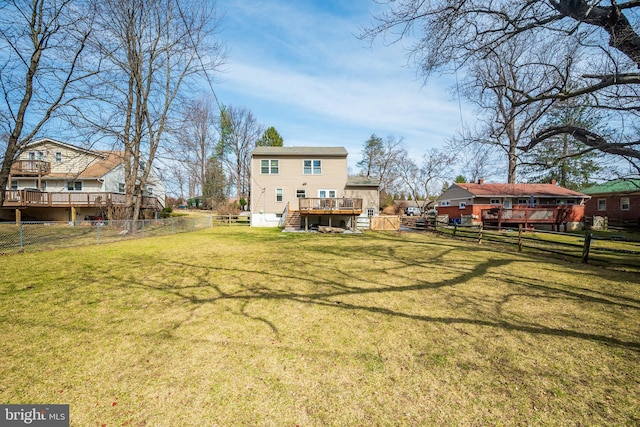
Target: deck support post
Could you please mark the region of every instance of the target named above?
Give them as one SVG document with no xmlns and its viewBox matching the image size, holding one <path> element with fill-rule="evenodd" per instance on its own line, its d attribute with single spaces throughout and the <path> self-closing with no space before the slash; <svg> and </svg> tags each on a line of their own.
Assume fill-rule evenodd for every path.
<svg viewBox="0 0 640 427">
<path fill-rule="evenodd" d="M 16 221 L 16 225 L 20 225 L 21 223 L 21 211 L 20 209 L 16 209 L 15 212 Z"/>
<path fill-rule="evenodd" d="M 76 208 L 72 206 L 70 209 L 72 210 L 70 211 L 71 217 L 71 222 L 75 224 L 76 220 L 77 213 Z"/>
</svg>

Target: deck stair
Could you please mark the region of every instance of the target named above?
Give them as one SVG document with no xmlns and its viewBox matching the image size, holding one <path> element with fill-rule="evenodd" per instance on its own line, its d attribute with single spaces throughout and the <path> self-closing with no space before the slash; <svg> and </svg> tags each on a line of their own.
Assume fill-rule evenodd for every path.
<svg viewBox="0 0 640 427">
<path fill-rule="evenodd" d="M 285 221 L 285 230 L 300 230 L 301 228 L 301 216 L 299 211 L 289 211 L 287 217 Z"/>
</svg>

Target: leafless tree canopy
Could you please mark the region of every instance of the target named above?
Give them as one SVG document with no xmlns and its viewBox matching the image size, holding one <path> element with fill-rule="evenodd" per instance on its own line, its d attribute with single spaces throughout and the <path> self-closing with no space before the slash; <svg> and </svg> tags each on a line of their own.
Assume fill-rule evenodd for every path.
<svg viewBox="0 0 640 427">
<path fill-rule="evenodd" d="M 387 41 L 411 40 L 410 57 L 425 78 L 435 72 L 445 72 L 457 69 L 469 70 L 504 46 L 515 44 L 535 51 L 541 43 L 549 48 L 547 58 L 528 58 L 527 70 L 539 78 L 539 84 L 534 86 L 520 86 L 515 82 L 502 82 L 503 88 L 512 94 L 514 107 L 555 102 L 577 97 L 587 97 L 590 105 L 606 113 L 612 126 L 618 130 L 617 139 L 613 141 L 604 135 L 593 135 L 584 129 L 565 127 L 532 132 L 528 141 L 520 147 L 527 151 L 547 137 L 560 133 L 569 133 L 588 146 L 622 156 L 638 165 L 640 158 L 640 142 L 637 125 L 640 108 L 639 94 L 640 84 L 640 37 L 637 31 L 640 21 L 640 1 L 554 0 L 395 0 L 379 2 L 389 5 L 386 11 L 361 33 L 362 38 L 383 38 Z"/>
</svg>

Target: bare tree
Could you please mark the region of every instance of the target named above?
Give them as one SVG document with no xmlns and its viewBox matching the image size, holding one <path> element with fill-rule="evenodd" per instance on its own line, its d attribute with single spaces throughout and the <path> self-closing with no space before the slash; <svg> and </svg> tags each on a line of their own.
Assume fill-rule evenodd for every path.
<svg viewBox="0 0 640 427">
<path fill-rule="evenodd" d="M 0 171 L 0 208 L 3 204 L 6 187 L 12 163 L 21 153 L 26 145 L 43 130 L 46 124 L 76 102 L 78 94 L 74 91 L 83 80 L 97 71 L 84 71 L 81 66 L 87 40 L 92 30 L 91 12 L 86 2 L 66 0 L 35 0 L 29 1 L 10 0 L 0 3 L 0 62 L 0 87 L 2 91 L 3 104 L 0 108 L 0 123 L 3 142 L 3 156 Z"/>
<path fill-rule="evenodd" d="M 227 171 L 231 186 L 235 189 L 239 199 L 249 200 L 250 177 L 250 163 L 251 151 L 256 147 L 257 143 L 264 131 L 263 127 L 248 109 L 229 106 L 222 109 L 220 121 L 220 133 L 221 137 L 219 151 L 222 155 L 223 161 Z"/>
<path fill-rule="evenodd" d="M 101 132 L 113 138 L 123 150 L 126 200 L 125 205 L 126 217 L 132 219 L 139 218 L 143 194 L 159 149 L 170 140 L 168 131 L 177 127 L 176 121 L 180 114 L 180 101 L 182 93 L 187 90 L 190 80 L 216 70 L 224 55 L 223 47 L 213 37 L 219 23 L 214 3 L 186 0 L 103 0 L 98 5 L 97 13 L 100 18 L 99 37 L 93 40 L 98 53 L 109 66 L 109 71 L 103 80 L 104 101 L 98 117 L 92 117 L 93 122 L 100 127 Z"/>
<path fill-rule="evenodd" d="M 429 203 L 440 190 L 444 183 L 446 178 L 452 174 L 452 166 L 455 160 L 455 156 L 452 152 L 440 150 L 434 148 L 422 156 L 421 163 L 417 163 L 409 156 L 403 156 L 398 170 L 400 179 L 414 200 L 424 213 Z M 420 206 L 420 201 L 423 197 L 422 206 Z"/>
<path fill-rule="evenodd" d="M 363 159 L 356 165 L 361 168 L 360 173 L 365 176 L 378 179 L 381 197 L 380 203 L 382 207 L 385 203 L 384 199 L 386 194 L 391 194 L 398 189 L 397 183 L 399 178 L 398 169 L 402 159 L 406 156 L 406 152 L 403 139 L 390 135 L 383 139 L 374 134 L 364 143 L 363 151 Z"/>
<path fill-rule="evenodd" d="M 407 39 L 415 33 L 420 34 L 410 48 L 411 58 L 426 78 L 432 73 L 471 68 L 485 57 L 486 53 L 510 43 L 533 49 L 540 40 L 553 41 L 554 51 L 567 52 L 575 48 L 572 54 L 581 60 L 573 62 L 574 57 L 569 56 L 562 62 L 531 62 L 527 65 L 541 78 L 542 84 L 537 87 L 512 87 L 505 81 L 505 88 L 515 93 L 520 92 L 520 99 L 513 101 L 514 107 L 548 102 L 552 103 L 581 96 L 588 96 L 593 107 L 608 115 L 608 121 L 621 130 L 619 140 L 612 140 L 605 135 L 576 126 L 567 125 L 547 127 L 531 133 L 529 141 L 520 146 L 525 152 L 545 140 L 560 134 L 570 134 L 585 145 L 607 153 L 618 155 L 634 163 L 640 173 L 640 141 L 637 128 L 633 123 L 638 122 L 640 77 L 640 37 L 637 31 L 640 18 L 640 2 L 633 0 L 623 2 L 590 0 L 534 0 L 525 2 L 472 0 L 396 0 L 386 2 L 389 6 L 369 28 L 362 29 L 361 38 L 392 37 L 392 41 Z"/>
</svg>

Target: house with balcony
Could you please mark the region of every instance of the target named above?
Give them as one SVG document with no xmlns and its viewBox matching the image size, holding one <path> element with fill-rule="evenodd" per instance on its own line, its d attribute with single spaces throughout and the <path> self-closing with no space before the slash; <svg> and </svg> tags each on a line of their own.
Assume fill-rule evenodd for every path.
<svg viewBox="0 0 640 427">
<path fill-rule="evenodd" d="M 565 231 L 579 229 L 584 227 L 585 203 L 591 197 L 585 194 L 558 186 L 554 180 L 547 184 L 520 184 L 488 183 L 480 180 L 476 183 L 454 183 L 438 199 L 438 216 L 447 215 L 450 223 L 482 223 L 487 226 L 506 227 L 518 227 L 560 230 L 563 226 Z"/>
<path fill-rule="evenodd" d="M 5 193 L 5 199 L 0 211 L 0 220 L 19 221 L 79 221 L 96 218 L 111 219 L 118 208 L 125 207 L 124 161 L 120 151 L 111 151 L 91 150 L 47 138 L 29 143 L 12 165 Z M 143 192 L 142 209 L 148 214 L 163 209 L 165 202 L 165 188 L 158 176 L 152 173 Z"/>
<path fill-rule="evenodd" d="M 356 230 L 359 218 L 367 218 L 378 213 L 379 209 L 378 184 L 377 180 L 363 177 L 348 178 L 347 150 L 342 147 L 257 147 L 251 154 L 251 184 L 250 197 L 251 225 L 257 227 L 280 227 L 286 230 L 309 230 L 323 227 Z"/>
</svg>

